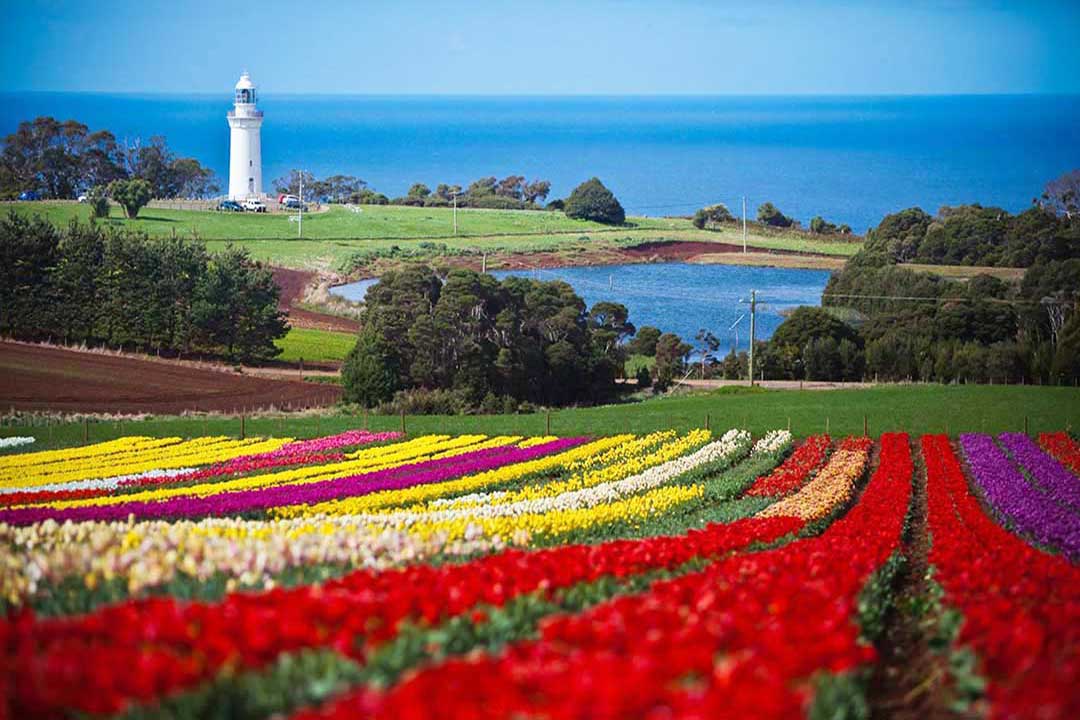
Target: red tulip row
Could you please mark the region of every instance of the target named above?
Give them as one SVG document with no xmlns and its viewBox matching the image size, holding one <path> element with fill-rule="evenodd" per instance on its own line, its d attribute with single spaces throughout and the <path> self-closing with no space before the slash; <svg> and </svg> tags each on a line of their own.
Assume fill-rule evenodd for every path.
<svg viewBox="0 0 1080 720">
<path fill-rule="evenodd" d="M 980 660 L 980 670 L 988 680 L 988 692 L 994 717 L 1080 718 L 1080 584 L 1080 570 L 1064 558 L 1039 551 L 991 520 L 971 493 L 959 461 L 946 436 L 923 436 L 922 445 L 927 468 L 929 529 L 933 539 L 929 560 L 937 569 L 936 578 L 945 590 L 945 602 L 961 611 L 965 618 L 957 643 L 973 648 Z"/>
<path fill-rule="evenodd" d="M 1080 474 L 1080 445 L 1065 432 L 1039 434 L 1039 443 L 1043 448 L 1063 465 L 1069 468 L 1075 473 Z"/>
<path fill-rule="evenodd" d="M 548 592 L 607 576 L 623 577 L 654 570 L 675 568 L 692 559 L 721 557 L 755 542 L 770 542 L 799 529 L 801 522 L 791 518 L 745 520 L 693 530 L 681 536 L 615 541 L 597 545 L 572 545 L 531 552 L 510 550 L 460 565 L 421 565 L 389 571 L 358 571 L 324 584 L 253 594 L 235 593 L 216 603 L 184 603 L 168 597 L 129 601 L 77 618 L 36 619 L 28 612 L 0 624 L 0 647 L 7 648 L 0 674 L 11 679 L 5 690 L 17 715 L 57 717 L 75 711 L 110 713 L 190 687 L 223 671 L 262 667 L 285 652 L 318 647 L 329 648 L 362 661 L 394 635 L 403 621 L 433 624 L 467 612 L 480 603 L 501 606 L 510 599 L 534 591 Z"/>
<path fill-rule="evenodd" d="M 804 715 L 813 693 L 812 678 L 822 671 L 841 673 L 874 660 L 874 648 L 861 642 L 855 616 L 860 591 L 870 576 L 897 550 L 911 490 L 912 458 L 907 435 L 885 435 L 882 440 L 881 462 L 858 505 L 821 535 L 766 552 L 732 556 L 696 573 L 656 584 L 648 592 L 610 600 L 580 615 L 559 615 L 542 623 L 540 639 L 511 645 L 502 655 L 456 659 L 420 672 L 385 691 L 364 688 L 316 710 L 301 712 L 299 718 L 506 718 L 510 717 L 577 718 L 788 718 Z"/>
<path fill-rule="evenodd" d="M 785 495 L 801 487 L 824 462 L 828 454 L 831 443 L 829 435 L 819 435 L 810 437 L 799 447 L 779 466 L 768 475 L 758 478 L 748 491 L 746 495 L 765 496 Z"/>
</svg>

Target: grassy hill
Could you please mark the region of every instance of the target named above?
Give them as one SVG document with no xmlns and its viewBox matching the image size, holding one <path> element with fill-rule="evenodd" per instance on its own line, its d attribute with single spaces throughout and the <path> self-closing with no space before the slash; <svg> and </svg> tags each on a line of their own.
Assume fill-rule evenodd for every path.
<svg viewBox="0 0 1080 720">
<path fill-rule="evenodd" d="M 558 250 L 573 240 L 598 245 L 625 245 L 660 240 L 742 243 L 741 230 L 733 227 L 719 231 L 699 231 L 685 218 L 629 217 L 627 226 L 615 227 L 571 219 L 559 212 L 468 209 L 458 209 L 458 235 L 454 235 L 452 209 L 394 206 L 363 206 L 358 213 L 341 206 L 331 206 L 327 211 L 305 215 L 303 239 L 297 237 L 297 225 L 285 214 L 228 213 L 147 207 L 135 221 L 124 218 L 117 206 L 106 221 L 110 226 L 135 228 L 154 236 L 200 237 L 212 248 L 230 242 L 247 247 L 256 258 L 286 266 L 309 269 L 337 268 L 354 253 L 378 251 L 395 244 L 405 253 L 422 250 L 421 243 L 439 243 L 452 250 L 531 252 Z M 748 245 L 757 249 L 811 252 L 846 257 L 857 251 L 861 243 L 835 239 L 820 239 L 801 232 L 774 231 L 752 226 L 748 234 Z M 8 208 L 20 214 L 41 214 L 59 225 L 89 218 L 89 207 L 70 202 L 8 203 Z"/>
</svg>

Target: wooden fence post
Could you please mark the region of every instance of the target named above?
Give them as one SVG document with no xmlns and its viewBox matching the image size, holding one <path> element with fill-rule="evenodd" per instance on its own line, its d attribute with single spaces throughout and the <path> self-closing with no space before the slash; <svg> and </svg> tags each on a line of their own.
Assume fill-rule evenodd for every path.
<svg viewBox="0 0 1080 720">
<path fill-rule="evenodd" d="M 705 427 L 706 431 L 711 431 L 711 420 L 710 413 L 706 413 L 705 422 Z"/>
<path fill-rule="evenodd" d="M 246 416 L 243 412 L 240 417 L 240 439 L 242 440 L 246 438 Z"/>
<path fill-rule="evenodd" d="M 84 417 L 83 422 L 83 443 L 88 443 L 88 428 L 89 426 L 88 419 Z"/>
<path fill-rule="evenodd" d="M 863 435 L 864 437 L 868 437 L 868 419 L 866 414 L 864 414 L 864 420 Z"/>
<path fill-rule="evenodd" d="M 830 432 L 830 419 L 827 415 L 826 420 L 826 434 L 827 436 Z"/>
<path fill-rule="evenodd" d="M 1024 418 L 1024 433 L 1025 435 L 1029 435 L 1029 419 L 1027 415 L 1025 415 Z"/>
<path fill-rule="evenodd" d="M 405 412 L 402 410 L 400 414 L 400 426 L 402 435 L 405 436 L 407 435 L 406 431 Z"/>
<path fill-rule="evenodd" d="M 551 413 L 549 409 L 546 413 L 546 430 L 545 434 L 550 436 L 551 432 Z"/>
</svg>

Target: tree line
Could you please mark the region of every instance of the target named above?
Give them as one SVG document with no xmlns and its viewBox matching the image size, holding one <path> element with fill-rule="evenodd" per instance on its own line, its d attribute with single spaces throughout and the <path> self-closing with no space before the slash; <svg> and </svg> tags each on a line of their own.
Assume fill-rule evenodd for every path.
<svg viewBox="0 0 1080 720">
<path fill-rule="evenodd" d="M 699 209 L 692 217 L 692 224 L 699 229 L 718 230 L 736 223 L 737 219 L 722 202 Z M 772 202 L 766 202 L 757 207 L 756 220 L 758 224 L 776 228 L 799 229 L 801 225 L 799 221 L 784 214 Z M 809 230 L 812 234 L 833 235 L 849 235 L 853 232 L 849 225 L 832 223 L 819 216 L 814 216 L 810 221 Z"/>
<path fill-rule="evenodd" d="M 90 131 L 87 125 L 72 119 L 64 121 L 44 116 L 20 123 L 16 131 L 4 137 L 0 154 L 0 199 L 13 199 L 25 191 L 32 191 L 44 199 L 72 199 L 95 188 L 106 188 L 114 183 L 138 180 L 145 182 L 152 198 L 202 198 L 221 191 L 212 171 L 195 159 L 177 156 L 168 146 L 165 137 L 153 135 L 147 143 L 138 138 L 121 143 L 109 130 Z"/>
<path fill-rule="evenodd" d="M 211 254 L 202 243 L 177 238 L 151 239 L 137 232 L 76 223 L 61 229 L 42 218 L 21 216 L 12 212 L 0 221 L 0 333 L 19 339 L 95 345 L 172 354 L 209 354 L 235 360 L 263 360 L 279 354 L 273 342 L 287 333 L 286 317 L 278 310 L 279 289 L 269 269 L 252 260 L 245 249 L 230 247 Z"/>
<path fill-rule="evenodd" d="M 455 204 L 462 208 L 533 210 L 560 210 L 570 217 L 611 224 L 622 224 L 625 220 L 625 211 L 612 192 L 596 177 L 581 183 L 566 199 L 554 199 L 544 204 L 551 190 L 551 182 L 543 179 L 527 180 L 523 175 L 510 175 L 501 179 L 491 176 L 478 179 L 463 189 L 461 185 L 440 183 L 433 190 L 425 183 L 414 183 L 405 195 L 391 198 L 374 190 L 362 179 L 348 175 L 333 175 L 321 180 L 308 171 L 293 170 L 288 174 L 273 181 L 272 185 L 277 193 L 299 195 L 302 183 L 305 198 L 313 197 L 332 203 L 342 203 L 423 207 L 448 207 Z"/>
<path fill-rule="evenodd" d="M 409 411 L 418 411 L 425 402 L 442 412 L 491 407 L 513 411 L 523 404 L 555 406 L 604 402 L 614 396 L 625 358 L 623 341 L 635 332 L 623 304 L 599 302 L 590 309 L 566 282 L 510 277 L 500 281 L 489 275 L 457 268 L 443 274 L 428 266 L 417 265 L 384 274 L 366 295 L 358 342 L 344 362 L 342 374 L 346 400 L 372 407 L 389 401 L 410 402 Z"/>
</svg>

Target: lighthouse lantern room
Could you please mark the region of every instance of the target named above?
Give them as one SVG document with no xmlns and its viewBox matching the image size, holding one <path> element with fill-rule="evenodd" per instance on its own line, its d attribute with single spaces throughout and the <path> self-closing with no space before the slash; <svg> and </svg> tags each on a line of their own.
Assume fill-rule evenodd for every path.
<svg viewBox="0 0 1080 720">
<path fill-rule="evenodd" d="M 229 198 L 235 200 L 243 200 L 253 196 L 260 198 L 263 194 L 261 163 L 261 147 L 260 132 L 264 114 L 256 106 L 256 89 L 247 71 L 244 71 L 235 87 L 234 109 L 228 112 L 227 117 L 231 131 L 230 148 Z"/>
</svg>

